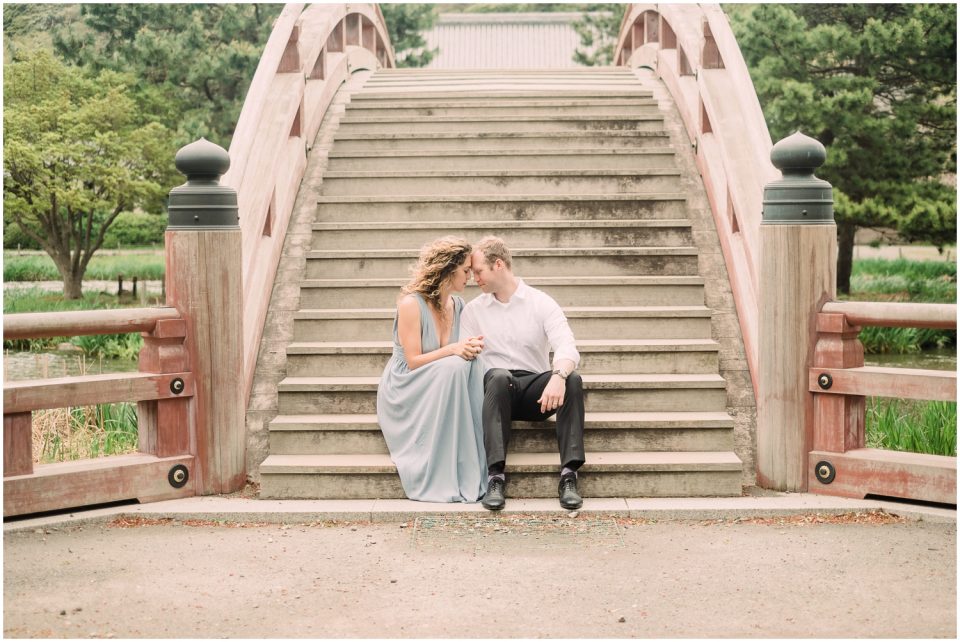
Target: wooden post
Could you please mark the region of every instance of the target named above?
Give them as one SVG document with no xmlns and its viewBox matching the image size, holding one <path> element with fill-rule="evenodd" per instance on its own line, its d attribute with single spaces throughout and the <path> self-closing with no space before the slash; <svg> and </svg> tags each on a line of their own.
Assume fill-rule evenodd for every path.
<svg viewBox="0 0 960 642">
<path fill-rule="evenodd" d="M 30 475 L 33 471 L 32 430 L 32 411 L 4 415 L 4 468 L 3 473 L 4 477 L 23 475 Z"/>
<path fill-rule="evenodd" d="M 865 396 L 824 394 L 814 393 L 814 432 L 812 450 L 841 453 L 865 447 Z M 818 339 L 815 350 L 814 366 L 826 368 L 858 368 L 864 366 L 864 349 L 858 338 L 860 327 L 848 324 L 845 315 L 821 313 L 817 318 Z"/>
<path fill-rule="evenodd" d="M 196 383 L 193 443 L 197 457 L 197 494 L 229 493 L 241 489 L 245 482 L 245 433 L 243 385 L 241 235 L 237 216 L 236 191 L 219 184 L 219 177 L 229 168 L 229 157 L 222 148 L 202 139 L 181 149 L 175 158 L 178 169 L 188 177 L 187 183 L 170 191 L 170 222 L 165 235 L 166 248 L 167 304 L 177 309 L 184 319 L 186 334 L 185 344 Z"/>
<path fill-rule="evenodd" d="M 813 170 L 825 161 L 825 149 L 816 141 L 797 133 L 773 146 L 770 159 L 783 173 L 784 178 L 765 186 L 763 220 L 760 233 L 761 249 L 759 295 L 759 382 L 757 432 L 757 475 L 760 486 L 782 491 L 806 492 L 808 482 L 807 456 L 813 446 L 813 396 L 808 389 L 808 369 L 812 365 L 816 335 L 816 316 L 823 304 L 835 298 L 837 249 L 836 228 L 833 218 L 831 185 L 813 177 Z"/>
<path fill-rule="evenodd" d="M 162 457 L 189 454 L 191 441 L 190 409 L 191 397 L 138 402 L 140 451 Z M 184 372 L 190 370 L 189 356 L 185 345 L 186 323 L 182 320 L 159 320 L 153 331 L 142 333 L 144 344 L 139 357 L 139 368 L 140 372 L 163 373 Z"/>
</svg>

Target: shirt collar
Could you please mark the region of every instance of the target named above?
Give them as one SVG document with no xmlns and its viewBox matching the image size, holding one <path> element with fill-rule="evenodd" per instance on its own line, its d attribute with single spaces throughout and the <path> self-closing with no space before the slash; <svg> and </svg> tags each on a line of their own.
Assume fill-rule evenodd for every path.
<svg viewBox="0 0 960 642">
<path fill-rule="evenodd" d="M 517 288 L 506 306 L 516 298 L 521 300 L 525 299 L 529 288 L 522 279 L 517 278 Z M 495 302 L 499 303 L 494 294 L 490 293 L 486 293 L 481 296 L 485 297 L 484 302 L 486 306 L 491 306 Z"/>
</svg>

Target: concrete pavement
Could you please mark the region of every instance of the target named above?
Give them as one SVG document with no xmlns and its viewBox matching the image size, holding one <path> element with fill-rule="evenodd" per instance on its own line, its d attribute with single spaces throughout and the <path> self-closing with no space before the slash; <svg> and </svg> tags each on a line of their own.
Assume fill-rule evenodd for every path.
<svg viewBox="0 0 960 642">
<path fill-rule="evenodd" d="M 403 501 L 330 502 L 203 498 L 115 508 L 7 523 L 4 527 L 4 632 L 6 637 L 415 637 L 565 637 L 956 637 L 956 524 L 953 510 L 798 495 L 773 495 L 720 499 L 645 499 L 587 500 L 577 517 L 560 510 L 555 500 L 509 500 L 506 513 L 493 515 L 476 506 L 429 505 Z"/>
</svg>

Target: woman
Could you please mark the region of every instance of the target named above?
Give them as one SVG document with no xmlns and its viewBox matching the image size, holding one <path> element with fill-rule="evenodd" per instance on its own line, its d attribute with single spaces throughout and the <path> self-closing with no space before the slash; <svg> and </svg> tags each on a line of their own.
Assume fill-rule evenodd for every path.
<svg viewBox="0 0 960 642">
<path fill-rule="evenodd" d="M 434 502 L 476 502 L 486 491 L 485 456 L 482 431 L 483 369 L 477 358 L 483 348 L 482 337 L 459 338 L 460 316 L 464 300 L 451 294 L 463 291 L 470 276 L 472 247 L 462 239 L 443 237 L 423 247 L 412 279 L 401 291 L 394 328 L 394 350 L 380 381 L 377 403 L 378 420 L 407 497 L 414 500 Z"/>
</svg>

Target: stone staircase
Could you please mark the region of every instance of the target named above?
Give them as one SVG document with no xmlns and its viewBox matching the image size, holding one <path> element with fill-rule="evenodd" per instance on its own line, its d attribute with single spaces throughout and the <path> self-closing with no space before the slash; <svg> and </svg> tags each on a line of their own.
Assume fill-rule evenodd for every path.
<svg viewBox="0 0 960 642">
<path fill-rule="evenodd" d="M 584 497 L 716 496 L 741 494 L 742 463 L 734 452 L 734 422 L 727 410 L 727 386 L 718 369 L 718 343 L 711 339 L 711 321 L 680 172 L 662 114 L 650 91 L 629 71 L 588 69 L 550 72 L 433 72 L 421 70 L 381 70 L 353 95 L 340 121 L 320 192 L 292 339 L 286 350 L 286 378 L 279 383 L 279 413 L 269 425 L 269 454 L 260 467 L 262 498 L 403 498 L 403 492 L 376 421 L 376 388 L 390 353 L 395 300 L 422 243 L 450 233 L 475 241 L 487 234 L 501 235 L 514 250 L 515 274 L 552 295 L 564 308 L 578 341 L 585 390 L 587 463 L 580 471 Z M 540 423 L 517 422 L 508 462 L 509 497 L 554 497 L 559 460 L 551 421 Z M 472 283 L 464 294 L 468 301 L 480 292 Z"/>
</svg>

